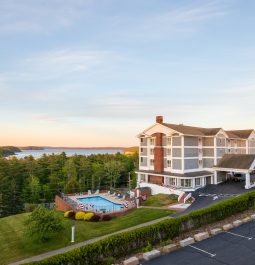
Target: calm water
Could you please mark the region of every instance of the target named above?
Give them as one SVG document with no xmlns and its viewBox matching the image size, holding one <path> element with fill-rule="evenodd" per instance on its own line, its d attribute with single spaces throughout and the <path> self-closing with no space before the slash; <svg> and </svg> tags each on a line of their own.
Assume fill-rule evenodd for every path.
<svg viewBox="0 0 255 265">
<path fill-rule="evenodd" d="M 32 155 L 35 158 L 39 158 L 43 156 L 43 154 L 49 155 L 54 153 L 55 154 L 59 154 L 63 152 L 65 152 L 67 156 L 71 156 L 76 154 L 78 155 L 82 155 L 101 154 L 114 154 L 118 152 L 123 153 L 123 150 L 114 150 L 112 149 L 106 150 L 80 149 L 44 149 L 42 150 L 25 150 L 15 155 L 18 159 L 23 158 L 26 156 Z"/>
<path fill-rule="evenodd" d="M 86 210 L 97 211 L 103 211 L 110 212 L 119 211 L 124 209 L 124 207 L 122 204 L 118 204 L 106 199 L 101 197 L 102 196 L 92 196 L 94 197 L 80 198 L 76 199 L 79 200 L 84 206 Z"/>
</svg>

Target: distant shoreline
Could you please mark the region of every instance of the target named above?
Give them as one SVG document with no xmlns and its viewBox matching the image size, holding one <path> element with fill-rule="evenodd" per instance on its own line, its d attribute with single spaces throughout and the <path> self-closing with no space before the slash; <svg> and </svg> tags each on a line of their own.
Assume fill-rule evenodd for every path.
<svg viewBox="0 0 255 265">
<path fill-rule="evenodd" d="M 44 146 L 31 146 L 27 147 L 17 147 L 21 150 L 36 150 L 53 149 L 64 149 L 68 150 L 72 149 L 85 150 L 125 150 L 129 148 L 130 147 L 62 147 Z"/>
</svg>

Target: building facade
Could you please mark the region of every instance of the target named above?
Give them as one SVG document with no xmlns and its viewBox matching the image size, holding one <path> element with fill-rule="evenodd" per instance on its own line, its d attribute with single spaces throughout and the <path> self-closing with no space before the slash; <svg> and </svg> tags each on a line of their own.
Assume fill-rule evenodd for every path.
<svg viewBox="0 0 255 265">
<path fill-rule="evenodd" d="M 171 188 L 192 191 L 209 184 L 217 184 L 225 180 L 227 176 L 226 174 L 217 174 L 215 168 L 226 153 L 233 156 L 238 155 L 255 154 L 255 132 L 253 129 L 245 130 L 239 130 L 227 131 L 221 128 L 205 128 L 165 123 L 162 116 L 156 116 L 156 123 L 138 135 L 140 144 L 139 157 L 138 183 L 149 183 Z"/>
</svg>

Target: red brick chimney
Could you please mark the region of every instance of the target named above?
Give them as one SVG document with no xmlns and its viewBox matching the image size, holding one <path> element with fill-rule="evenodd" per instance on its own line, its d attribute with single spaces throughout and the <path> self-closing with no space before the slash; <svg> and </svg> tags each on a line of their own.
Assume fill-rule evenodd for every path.
<svg viewBox="0 0 255 265">
<path fill-rule="evenodd" d="M 156 138 L 154 150 L 154 171 L 158 173 L 160 173 L 164 171 L 164 150 L 162 145 L 163 139 L 163 134 L 161 133 L 157 133 L 155 134 Z"/>
<path fill-rule="evenodd" d="M 156 123 L 162 124 L 163 122 L 163 116 L 156 116 Z"/>
</svg>

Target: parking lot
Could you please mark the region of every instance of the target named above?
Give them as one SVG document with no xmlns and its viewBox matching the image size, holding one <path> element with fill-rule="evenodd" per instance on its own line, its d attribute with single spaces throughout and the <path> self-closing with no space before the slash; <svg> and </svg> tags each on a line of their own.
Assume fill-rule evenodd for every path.
<svg viewBox="0 0 255 265">
<path fill-rule="evenodd" d="M 227 232 L 223 232 L 206 240 L 192 244 L 192 245 L 179 249 L 178 250 L 150 261 L 144 263 L 142 264 L 149 265 L 220 265 L 222 264 L 227 265 L 255 265 L 255 222 L 253 221 L 242 225 Z"/>
</svg>

